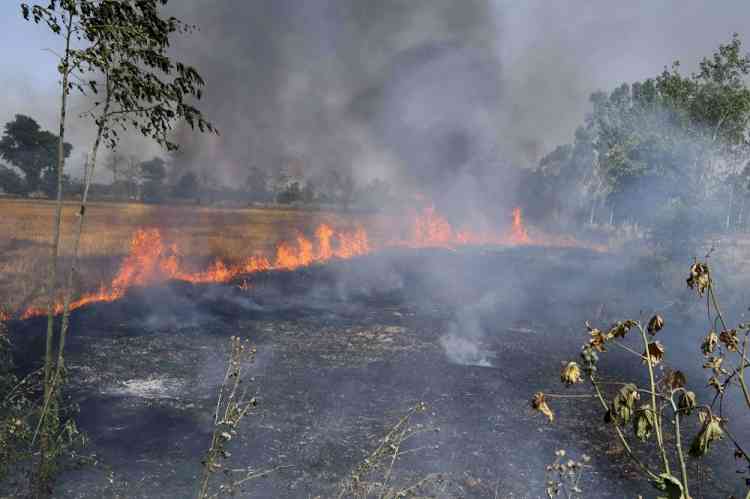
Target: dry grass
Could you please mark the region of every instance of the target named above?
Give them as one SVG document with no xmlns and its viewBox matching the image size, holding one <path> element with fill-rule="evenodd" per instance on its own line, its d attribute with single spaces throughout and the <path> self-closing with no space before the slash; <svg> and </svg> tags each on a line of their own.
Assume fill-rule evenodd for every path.
<svg viewBox="0 0 750 499">
<path fill-rule="evenodd" d="M 217 257 L 229 262 L 241 260 L 258 252 L 272 251 L 278 241 L 293 239 L 300 230 L 309 236 L 319 223 L 326 222 L 343 229 L 350 228 L 358 221 L 370 225 L 368 220 L 334 213 L 276 209 L 226 209 L 192 206 L 166 206 L 118 203 L 94 203 L 87 209 L 85 230 L 82 240 L 80 274 L 77 279 L 77 288 L 81 291 L 90 291 L 111 280 L 123 256 L 127 253 L 130 240 L 137 229 L 151 227 L 160 229 L 166 242 L 175 243 L 187 261 L 199 268 Z M 39 200 L 0 199 L 0 310 L 12 312 L 25 305 L 43 305 L 41 285 L 47 269 L 52 228 L 54 220 L 54 202 Z M 65 206 L 64 220 L 63 256 L 70 255 L 72 227 L 76 219 L 77 204 L 70 203 Z"/>
</svg>

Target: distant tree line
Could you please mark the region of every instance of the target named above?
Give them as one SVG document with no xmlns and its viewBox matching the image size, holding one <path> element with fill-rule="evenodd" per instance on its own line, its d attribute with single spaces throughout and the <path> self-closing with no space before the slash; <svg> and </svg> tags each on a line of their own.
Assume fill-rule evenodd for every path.
<svg viewBox="0 0 750 499">
<path fill-rule="evenodd" d="M 288 205 L 323 205 L 372 210 L 377 210 L 388 204 L 388 200 L 393 198 L 390 185 L 385 181 L 377 179 L 358 187 L 351 172 L 332 169 L 314 179 L 305 178 L 299 173 L 292 174 L 284 165 L 271 173 L 258 167 L 250 167 L 243 184 L 233 188 L 219 185 L 208 172 L 196 172 L 183 168 L 179 159 L 174 157 L 144 159 L 132 154 L 113 151 L 103 164 L 111 174 L 110 183 L 92 183 L 92 196 L 101 199 L 158 203 L 173 201 L 200 204 L 208 204 L 226 201 L 241 203 L 274 203 Z M 0 157 L 7 165 L 0 164 L 0 189 L 7 195 L 54 198 L 57 187 L 57 135 L 45 130 L 31 117 L 18 114 L 14 120 L 6 124 L 0 144 Z M 66 174 L 64 178 L 65 197 L 79 196 L 82 190 L 81 181 Z M 74 147 L 65 143 L 65 153 L 68 158 Z"/>
<path fill-rule="evenodd" d="M 540 161 L 537 167 L 523 177 L 521 189 L 525 194 L 527 215 L 538 221 L 553 224 L 610 224 L 634 223 L 649 227 L 671 227 L 684 233 L 697 230 L 746 229 L 750 191 L 750 146 L 748 128 L 750 117 L 750 90 L 747 85 L 747 76 L 750 71 L 750 55 L 743 53 L 740 39 L 736 34 L 729 43 L 721 45 L 713 55 L 702 60 L 696 73 L 683 76 L 678 61 L 655 77 L 631 84 L 623 84 L 611 92 L 597 92 L 591 95 L 592 110 L 575 132 L 573 142 L 559 146 Z"/>
</svg>

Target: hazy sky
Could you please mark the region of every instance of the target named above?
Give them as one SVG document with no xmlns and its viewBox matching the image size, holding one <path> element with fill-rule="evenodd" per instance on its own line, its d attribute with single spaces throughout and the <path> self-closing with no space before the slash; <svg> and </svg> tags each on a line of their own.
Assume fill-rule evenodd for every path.
<svg viewBox="0 0 750 499">
<path fill-rule="evenodd" d="M 180 56 L 203 72 L 208 83 L 205 110 L 222 131 L 221 139 L 191 145 L 197 162 L 222 170 L 227 181 L 249 164 L 272 165 L 275 154 L 308 157 L 311 170 L 348 162 L 371 176 L 407 168 L 404 163 L 433 160 L 411 152 L 431 147 L 413 120 L 439 124 L 463 104 L 485 109 L 461 114 L 469 136 L 481 129 L 491 131 L 503 156 L 517 162 L 528 162 L 568 139 L 588 108 L 589 92 L 653 75 L 677 58 L 688 68 L 738 31 L 750 46 L 750 2 L 743 0 L 703 1 L 589 1 L 369 0 L 256 0 L 241 2 L 226 0 L 179 0 L 171 5 L 185 20 L 199 24 L 201 32 L 175 46 Z M 43 49 L 59 47 L 59 41 L 46 33 L 46 28 L 22 21 L 16 0 L 0 1 L 0 123 L 4 123 L 17 113 L 32 114 L 45 128 L 56 129 L 57 94 L 54 56 Z M 70 166 L 74 169 L 86 144 L 86 129 L 73 119 L 69 126 L 76 152 Z M 446 136 L 459 149 L 467 147 L 460 133 L 449 132 Z M 355 112 L 363 102 L 370 106 L 364 118 Z M 399 130 L 396 138 L 388 129 Z"/>
</svg>

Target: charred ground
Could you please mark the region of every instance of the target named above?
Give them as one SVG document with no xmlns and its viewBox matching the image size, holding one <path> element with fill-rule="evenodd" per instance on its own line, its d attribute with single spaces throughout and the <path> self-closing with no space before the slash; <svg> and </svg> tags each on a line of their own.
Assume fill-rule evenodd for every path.
<svg viewBox="0 0 750 499">
<path fill-rule="evenodd" d="M 598 407 L 556 401 L 559 419 L 551 426 L 532 413 L 527 402 L 534 390 L 563 392 L 557 381 L 561 359 L 574 358 L 583 339 L 582 320 L 606 321 L 669 306 L 670 327 L 663 339 L 671 354 L 688 364 L 699 357 L 696 340 L 702 333 L 694 309 L 676 307 L 662 296 L 635 259 L 585 250 L 523 247 L 503 250 L 399 250 L 297 270 L 252 275 L 250 289 L 241 289 L 242 277 L 228 285 L 194 285 L 178 282 L 155 288 L 132 289 L 120 302 L 90 306 L 75 312 L 67 362 L 70 375 L 65 395 L 81 408 L 76 420 L 91 440 L 86 453 L 95 454 L 98 464 L 65 470 L 55 492 L 58 497 L 188 497 L 194 493 L 201 460 L 210 439 L 212 411 L 226 361 L 227 338 L 235 334 L 252 341 L 259 353 L 251 370 L 252 388 L 260 403 L 257 411 L 244 420 L 240 439 L 233 441 L 231 462 L 238 467 L 283 468 L 247 486 L 247 497 L 329 497 L 397 418 L 418 400 L 430 406 L 425 422 L 441 430 L 423 435 L 414 445 L 425 448 L 397 464 L 399 481 L 435 473 L 445 474 L 444 493 L 464 497 L 542 497 L 545 465 L 553 460 L 556 448 L 597 456 L 582 485 L 597 497 L 634 496 L 649 485 L 633 481 L 626 455 L 608 443 Z M 42 319 L 11 324 L 20 372 L 34 370 L 42 357 Z M 734 475 L 730 447 L 720 447 L 707 474 L 708 488 L 721 497 L 742 486 Z M 688 372 L 690 382 L 701 390 L 703 374 Z M 614 360 L 614 369 L 628 376 L 626 363 Z M 450 351 L 469 345 L 467 352 Z"/>
</svg>

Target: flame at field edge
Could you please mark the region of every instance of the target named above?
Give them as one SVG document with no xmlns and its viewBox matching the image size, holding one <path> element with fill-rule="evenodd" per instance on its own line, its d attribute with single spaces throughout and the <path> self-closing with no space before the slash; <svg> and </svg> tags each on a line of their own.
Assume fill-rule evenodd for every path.
<svg viewBox="0 0 750 499">
<path fill-rule="evenodd" d="M 109 285 L 102 285 L 98 291 L 85 294 L 69 304 L 71 311 L 92 303 L 113 302 L 123 297 L 129 288 L 137 286 L 146 286 L 169 280 L 180 280 L 192 283 L 226 283 L 239 275 L 278 270 L 292 270 L 337 259 L 344 260 L 365 255 L 387 247 L 432 248 L 455 248 L 463 246 L 508 246 L 538 244 L 554 246 L 569 246 L 578 245 L 573 239 L 532 239 L 524 225 L 520 208 L 515 208 L 512 213 L 512 222 L 509 230 L 502 233 L 472 231 L 467 229 L 455 230 L 447 220 L 439 214 L 433 206 L 427 206 L 413 219 L 411 235 L 405 240 L 393 241 L 380 245 L 373 245 L 366 230 L 361 226 L 351 231 L 337 231 L 327 224 L 320 224 L 314 232 L 314 239 L 309 239 L 300 233 L 293 241 L 283 241 L 278 244 L 273 255 L 256 254 L 237 264 L 230 264 L 217 259 L 204 271 L 192 272 L 184 268 L 182 256 L 177 245 L 164 243 L 161 233 L 158 229 L 138 229 L 131 240 L 129 253 L 122 261 L 117 273 Z M 30 308 L 21 313 L 22 320 L 48 313 L 46 308 Z M 54 308 L 55 315 L 63 312 L 63 303 L 57 303 Z M 0 321 L 8 320 L 8 315 L 0 311 Z M 243 281 L 243 289 L 248 289 L 247 281 Z"/>
</svg>

